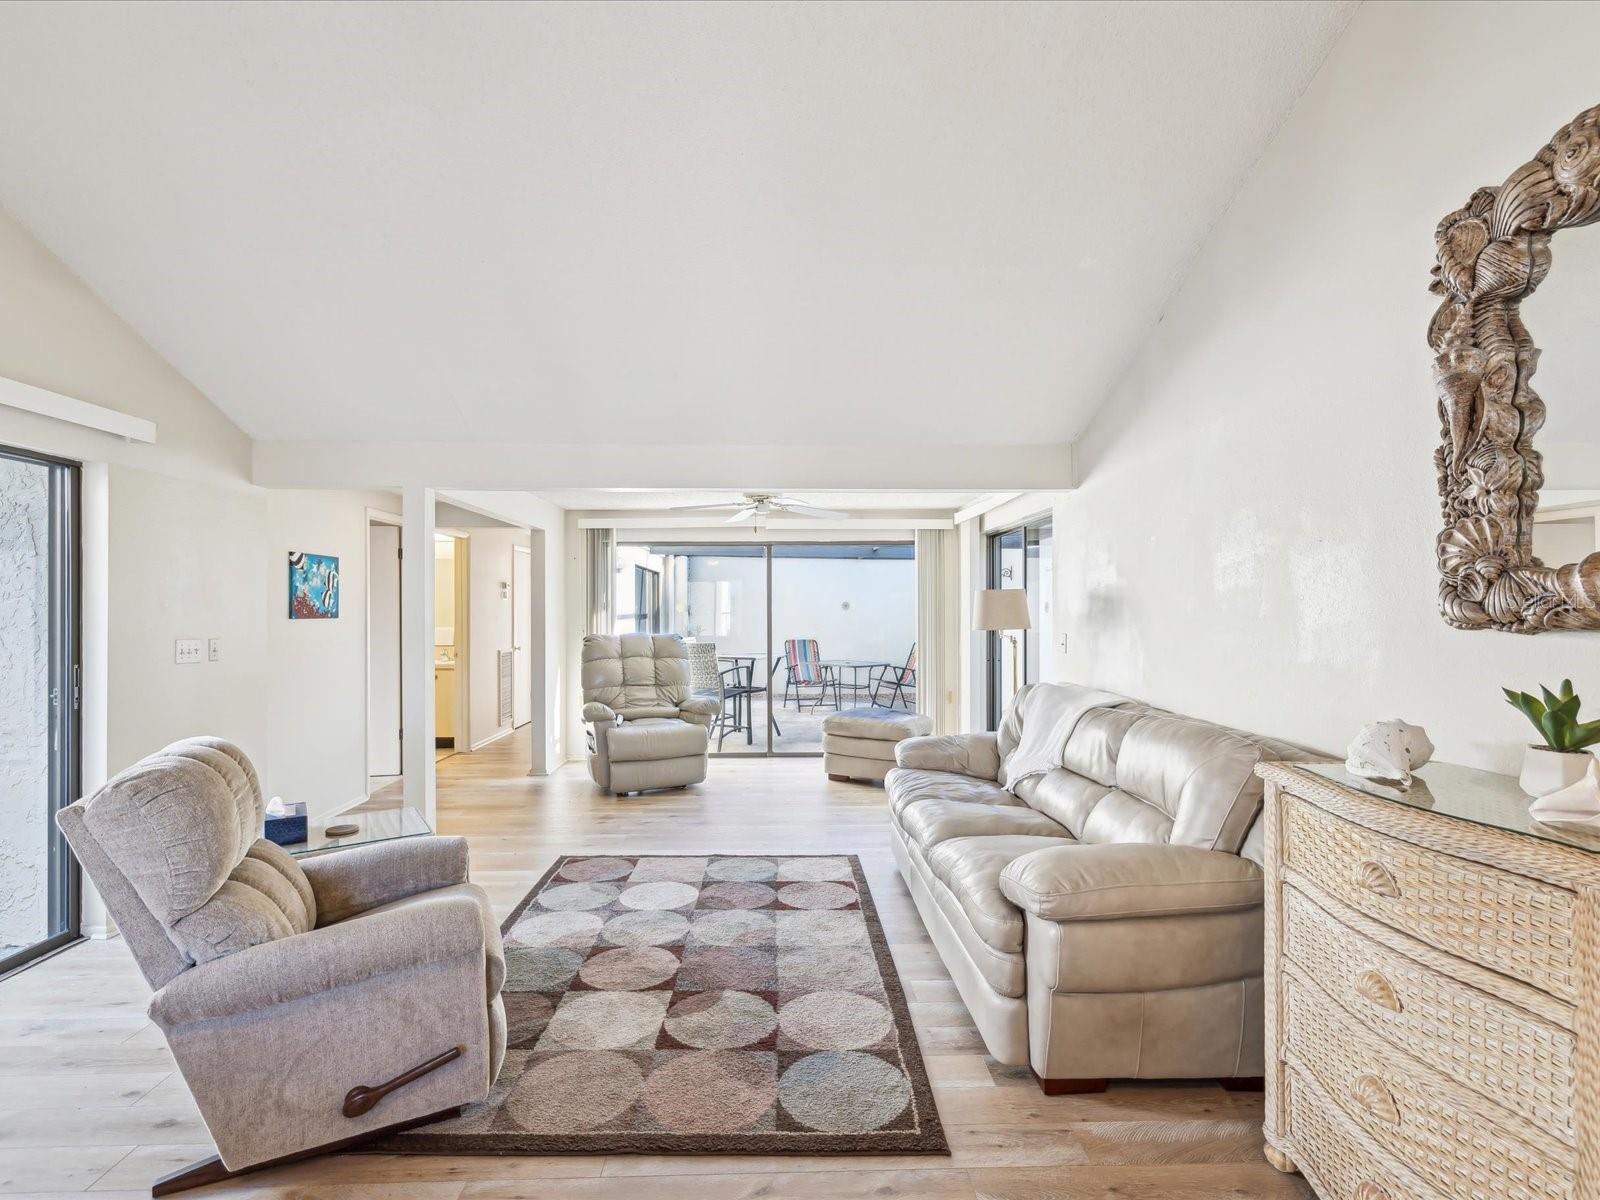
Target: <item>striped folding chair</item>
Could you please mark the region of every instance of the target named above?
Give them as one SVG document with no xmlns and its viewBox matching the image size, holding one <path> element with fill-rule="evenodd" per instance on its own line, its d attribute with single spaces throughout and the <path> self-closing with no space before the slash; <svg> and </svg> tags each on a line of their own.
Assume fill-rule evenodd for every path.
<svg viewBox="0 0 1600 1200">
<path fill-rule="evenodd" d="M 875 706 L 894 707 L 897 703 L 904 703 L 908 711 L 914 706 L 917 666 L 917 648 L 915 642 L 903 667 L 889 665 L 879 668 L 871 684 L 871 703 Z M 880 692 L 887 692 L 887 700 L 880 700 Z"/>
<path fill-rule="evenodd" d="M 807 698 L 803 689 L 813 687 L 818 690 L 810 700 L 813 711 L 827 700 L 831 690 L 833 708 L 841 708 L 839 681 L 833 669 L 822 662 L 818 642 L 814 639 L 789 639 L 784 642 L 785 654 L 783 664 L 786 668 L 784 704 L 787 708 L 792 694 L 797 710 L 802 710 Z"/>
</svg>

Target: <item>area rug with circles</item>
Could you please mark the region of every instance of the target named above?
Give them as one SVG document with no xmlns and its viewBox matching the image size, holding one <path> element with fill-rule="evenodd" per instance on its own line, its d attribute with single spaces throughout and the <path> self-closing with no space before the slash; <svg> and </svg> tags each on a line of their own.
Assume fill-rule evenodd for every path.
<svg viewBox="0 0 1600 1200">
<path fill-rule="evenodd" d="M 561 857 L 505 921 L 507 1048 L 504 1065 L 488 1099 L 450 1120 L 390 1137 L 375 1149 L 419 1153 L 688 1153 L 811 1154 L 948 1152 L 902 988 L 856 856 L 610 855 Z"/>
</svg>

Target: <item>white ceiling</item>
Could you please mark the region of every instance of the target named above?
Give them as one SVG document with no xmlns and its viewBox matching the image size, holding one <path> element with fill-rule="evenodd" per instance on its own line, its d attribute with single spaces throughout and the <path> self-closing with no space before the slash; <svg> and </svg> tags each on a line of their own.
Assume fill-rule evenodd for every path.
<svg viewBox="0 0 1600 1200">
<path fill-rule="evenodd" d="M 1353 3 L 1083 4 L 383 5 L 250 4 L 0 5 L 0 201 L 248 433 L 258 438 L 722 444 L 1049 444 L 1077 433 L 1157 318 L 1194 251 L 1349 18 Z"/>
<path fill-rule="evenodd" d="M 685 506 L 728 503 L 741 499 L 742 493 L 736 490 L 709 491 L 575 488 L 541 490 L 538 495 L 562 508 L 580 510 L 657 512 Z M 982 493 L 966 491 L 818 491 L 796 490 L 784 494 L 814 507 L 847 511 L 852 513 L 909 511 L 950 513 L 961 509 L 981 498 Z M 717 516 L 703 513 L 690 515 Z"/>
</svg>

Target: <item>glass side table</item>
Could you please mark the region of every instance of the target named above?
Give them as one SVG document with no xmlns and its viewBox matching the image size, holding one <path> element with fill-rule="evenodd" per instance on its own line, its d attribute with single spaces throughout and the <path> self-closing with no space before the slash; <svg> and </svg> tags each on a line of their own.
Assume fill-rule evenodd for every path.
<svg viewBox="0 0 1600 1200">
<path fill-rule="evenodd" d="M 306 841 L 282 847 L 292 856 L 301 856 L 390 840 L 431 835 L 432 831 L 419 811 L 410 807 L 394 807 L 381 809 L 361 810 L 319 818 L 310 822 Z M 330 827 L 356 825 L 355 832 L 336 837 L 327 834 Z"/>
</svg>

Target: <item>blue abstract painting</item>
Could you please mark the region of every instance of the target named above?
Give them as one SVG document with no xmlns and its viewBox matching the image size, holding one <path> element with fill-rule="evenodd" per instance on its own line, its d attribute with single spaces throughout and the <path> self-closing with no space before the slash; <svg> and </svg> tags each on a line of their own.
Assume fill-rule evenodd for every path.
<svg viewBox="0 0 1600 1200">
<path fill-rule="evenodd" d="M 289 552 L 289 619 L 330 619 L 339 617 L 339 560 L 337 556 L 300 552 Z"/>
</svg>

